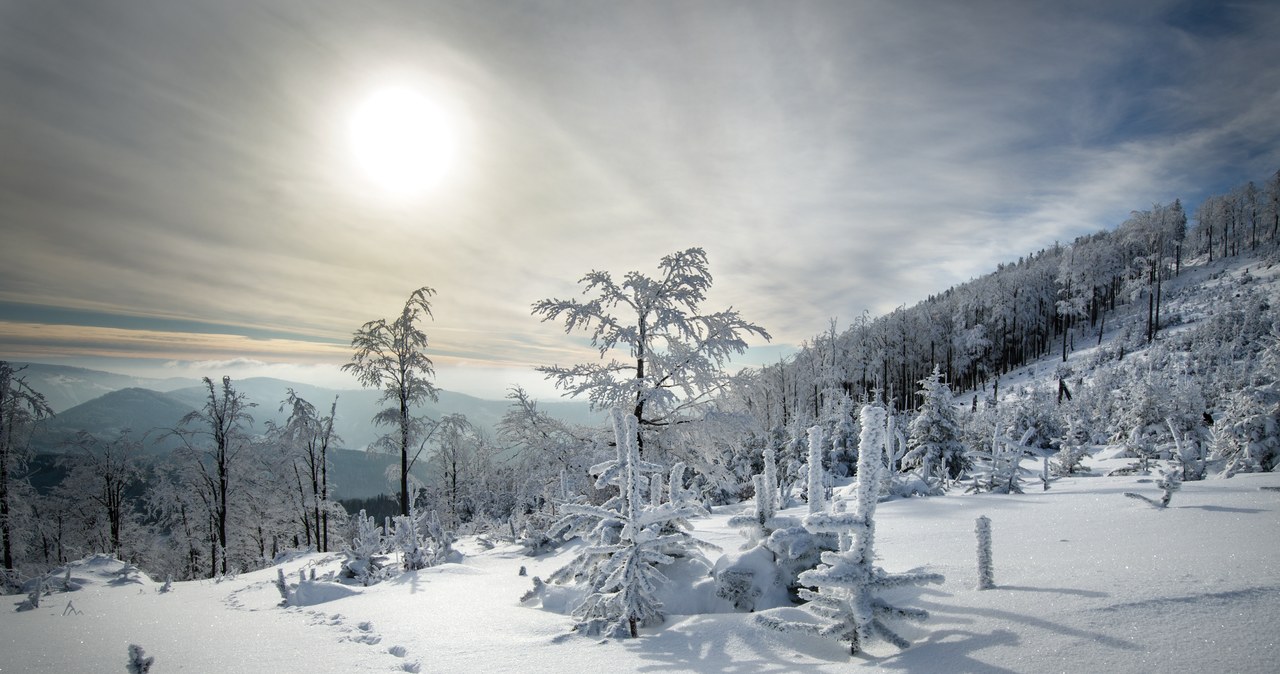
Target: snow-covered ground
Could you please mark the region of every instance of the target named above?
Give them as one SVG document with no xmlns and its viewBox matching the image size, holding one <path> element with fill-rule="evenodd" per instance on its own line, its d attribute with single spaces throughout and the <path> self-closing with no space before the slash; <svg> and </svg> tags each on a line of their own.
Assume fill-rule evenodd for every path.
<svg viewBox="0 0 1280 674">
<path fill-rule="evenodd" d="M 639 639 L 593 639 L 571 634 L 566 616 L 518 602 L 531 583 L 518 569 L 543 577 L 566 561 L 568 552 L 531 559 L 514 547 L 484 548 L 471 538 L 459 546 L 468 554 L 462 563 L 442 565 L 349 593 L 320 591 L 309 606 L 281 607 L 273 568 L 222 580 L 176 583 L 168 594 L 146 577 L 118 578 L 121 562 L 98 557 L 71 567 L 79 590 L 45 596 L 39 609 L 18 612 L 23 596 L 7 596 L 0 605 L 0 672 L 124 672 L 128 644 L 137 643 L 157 660 L 151 672 L 654 672 L 843 672 L 849 670 L 931 672 L 1277 672 L 1280 664 L 1280 474 L 1257 474 L 1185 484 L 1163 511 L 1122 495 L 1129 490 L 1159 497 L 1152 476 L 1084 476 L 1059 479 L 1048 492 L 1029 482 L 1026 495 L 960 495 L 883 502 L 876 513 L 878 562 L 889 572 L 920 568 L 946 574 L 944 585 L 905 589 L 901 604 L 926 608 L 933 614 L 926 623 L 903 627 L 914 646 L 902 652 L 880 643 L 853 659 L 837 642 L 769 631 L 742 612 L 671 616 L 662 628 L 645 629 Z M 981 514 L 992 519 L 996 589 L 977 591 L 974 521 Z M 694 522 L 698 536 L 732 550 L 743 540 L 725 525 L 733 507 Z M 282 564 L 289 577 L 315 566 L 320 576 L 339 567 L 340 555 L 304 554 Z M 672 601 L 672 606 L 717 606 L 705 583 Z M 1098 474 L 1124 460 L 1089 461 Z"/>
</svg>

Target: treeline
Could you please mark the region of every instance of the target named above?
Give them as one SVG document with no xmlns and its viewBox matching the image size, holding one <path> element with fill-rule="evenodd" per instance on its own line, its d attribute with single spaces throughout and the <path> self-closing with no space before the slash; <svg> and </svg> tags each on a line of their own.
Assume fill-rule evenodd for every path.
<svg viewBox="0 0 1280 674">
<path fill-rule="evenodd" d="M 1279 170 L 1260 188 L 1253 182 L 1203 201 L 1190 224 L 1180 200 L 1136 212 L 1116 227 L 1029 254 L 982 277 L 960 284 L 916 304 L 873 318 L 864 314 L 841 332 L 835 326 L 807 342 L 792 359 L 760 369 L 749 396 L 765 427 L 785 426 L 819 418 L 833 396 L 847 395 L 868 400 L 877 395 L 902 411 L 918 407 L 917 384 L 937 366 L 954 390 L 971 391 L 984 400 L 997 396 L 999 376 L 1052 353 L 1061 353 L 1063 360 L 1080 345 L 1099 344 L 1115 311 L 1136 305 L 1144 320 L 1131 329 L 1146 343 L 1155 340 L 1166 323 L 1163 315 L 1165 282 L 1181 274 L 1185 262 L 1193 256 L 1210 262 L 1247 253 L 1275 260 L 1280 253 L 1280 174 Z"/>
</svg>

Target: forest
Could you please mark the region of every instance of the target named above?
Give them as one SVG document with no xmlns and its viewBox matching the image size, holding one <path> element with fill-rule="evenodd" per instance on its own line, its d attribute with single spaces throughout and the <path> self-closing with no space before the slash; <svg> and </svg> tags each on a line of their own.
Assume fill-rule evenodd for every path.
<svg viewBox="0 0 1280 674">
<path fill-rule="evenodd" d="M 427 334 L 433 289 L 413 290 L 399 316 L 370 321 L 354 330 L 349 370 L 363 386 L 380 392 L 384 408 L 371 421 L 386 433 L 369 448 L 397 458 L 387 477 L 397 516 L 381 522 L 330 497 L 329 453 L 343 444 L 334 427 L 341 400 L 307 400 L 291 389 L 278 392 L 284 423 L 255 424 L 255 409 L 230 377 L 204 380 L 204 406 L 163 428 L 123 430 L 108 437 L 82 431 L 53 459 L 31 449 L 53 411 L 19 366 L 0 361 L 0 587 L 13 594 L 50 569 L 100 552 L 131 563 L 160 579 L 214 578 L 264 568 L 289 550 L 348 552 L 350 575 L 373 582 L 381 571 L 368 544 L 375 529 L 392 538 L 417 568 L 451 558 L 450 542 L 469 533 L 520 542 L 531 550 L 551 550 L 573 536 L 598 538 L 597 559 L 582 559 L 566 578 L 592 577 L 598 592 L 578 609 L 582 624 L 598 628 L 614 614 L 605 578 L 683 548 L 679 522 L 716 506 L 748 500 L 756 505 L 741 524 L 767 539 L 772 511 L 792 503 L 821 504 L 836 480 L 874 472 L 886 497 L 925 497 L 954 489 L 1007 493 L 1074 472 L 1100 447 L 1118 448 L 1138 464 L 1162 458 L 1176 465 L 1180 482 L 1274 470 L 1280 458 L 1280 327 L 1272 269 L 1280 260 L 1280 173 L 1205 199 L 1188 215 L 1180 200 L 1139 210 L 1113 228 L 1047 247 L 908 307 L 831 326 L 775 365 L 733 371 L 731 359 L 770 334 L 734 310 L 704 307 L 712 280 L 707 252 L 695 247 L 665 256 L 656 274 L 592 272 L 580 279 L 581 299 L 543 299 L 531 305 L 531 316 L 589 339 L 601 358 L 593 362 L 539 368 L 567 396 L 588 401 L 607 424 L 571 424 L 550 415 L 523 389 L 510 390 L 507 411 L 492 433 L 457 415 L 427 418 L 420 407 L 437 396 Z M 613 555 L 643 516 L 662 525 L 660 536 Z M 64 477 L 55 485 L 33 485 L 32 466 L 56 459 Z M 628 613 L 631 632 L 653 614 L 642 606 Z M 823 531 L 833 538 L 852 525 L 836 516 Z M 147 445 L 162 440 L 177 447 L 158 457 Z M 658 515 L 636 511 L 640 502 L 664 505 Z M 1020 466 L 1028 459 L 1043 465 L 1034 479 Z M 797 581 L 792 595 L 822 601 Z M 870 436 L 877 445 L 873 456 L 861 445 Z"/>
</svg>

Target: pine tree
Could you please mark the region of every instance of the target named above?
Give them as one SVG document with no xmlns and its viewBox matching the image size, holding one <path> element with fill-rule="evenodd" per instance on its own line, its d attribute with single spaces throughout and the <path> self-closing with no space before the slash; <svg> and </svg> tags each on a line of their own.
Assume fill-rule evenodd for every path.
<svg viewBox="0 0 1280 674">
<path fill-rule="evenodd" d="M 876 595 L 877 590 L 923 583 L 942 583 L 943 577 L 938 574 L 916 572 L 890 575 L 874 564 L 874 515 L 879 496 L 882 453 L 887 444 L 885 409 L 868 404 L 861 412 L 860 452 L 858 466 L 857 499 L 853 512 L 816 513 L 808 515 L 803 523 L 807 529 L 816 533 L 836 533 L 849 542 L 847 547 L 838 552 L 823 552 L 819 567 L 800 574 L 800 581 L 818 590 L 800 589 L 800 596 L 809 601 L 807 608 L 825 620 L 823 624 L 783 620 L 763 613 L 756 618 L 760 624 L 783 631 L 798 631 L 833 637 L 849 642 L 851 654 L 856 654 L 873 639 L 882 639 L 900 648 L 906 648 L 910 644 L 886 625 L 885 620 L 892 618 L 920 621 L 928 617 L 923 609 L 893 607 Z"/>
<path fill-rule="evenodd" d="M 621 489 L 619 495 L 600 506 L 581 504 L 565 504 L 562 509 L 568 516 L 597 522 L 588 534 L 587 544 L 573 563 L 552 575 L 552 581 L 575 577 L 588 585 L 589 593 L 573 611 L 577 630 L 585 634 L 638 635 L 638 627 L 660 623 L 664 618 L 661 601 L 656 596 L 657 588 L 667 580 L 657 566 L 671 564 L 679 557 L 700 557 L 699 542 L 682 529 L 670 534 L 671 525 L 699 513 L 695 506 L 667 503 L 651 506 L 644 497 L 645 474 L 657 472 L 662 468 L 640 460 L 635 417 L 615 408 L 612 415 L 619 459 L 594 466 L 592 471 L 598 474 L 598 489 L 613 483 Z"/>
<path fill-rule="evenodd" d="M 960 441 L 960 429 L 952 403 L 952 394 L 948 385 L 942 381 L 942 373 L 936 365 L 930 375 L 920 381 L 921 390 L 916 393 L 923 398 L 920 409 L 909 425 L 908 445 L 910 449 L 902 460 L 903 467 L 919 466 L 924 479 L 939 478 L 943 480 L 958 478 L 969 465 L 963 445 Z"/>
</svg>

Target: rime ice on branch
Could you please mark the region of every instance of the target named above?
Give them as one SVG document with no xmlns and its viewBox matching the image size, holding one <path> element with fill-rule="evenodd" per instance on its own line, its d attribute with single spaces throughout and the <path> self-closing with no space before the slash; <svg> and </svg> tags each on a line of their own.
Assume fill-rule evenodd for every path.
<svg viewBox="0 0 1280 674">
<path fill-rule="evenodd" d="M 823 624 L 784 620 L 763 613 L 756 618 L 760 624 L 783 631 L 798 631 L 837 638 L 849 642 L 851 655 L 858 653 L 867 642 L 878 638 L 904 649 L 910 644 L 883 622 L 891 618 L 922 621 L 929 615 L 922 609 L 894 607 L 875 595 L 880 590 L 907 585 L 943 582 L 941 574 L 921 573 L 889 574 L 874 564 L 874 514 L 878 502 L 882 451 L 887 446 L 886 413 L 882 407 L 867 405 L 861 411 L 861 431 L 856 503 L 852 512 L 816 513 L 808 515 L 804 521 L 805 527 L 815 533 L 847 534 L 849 547 L 839 552 L 823 552 L 819 567 L 799 574 L 803 583 L 818 587 L 817 591 L 801 589 L 800 596 L 809 601 L 807 608 L 825 620 Z"/>
</svg>

